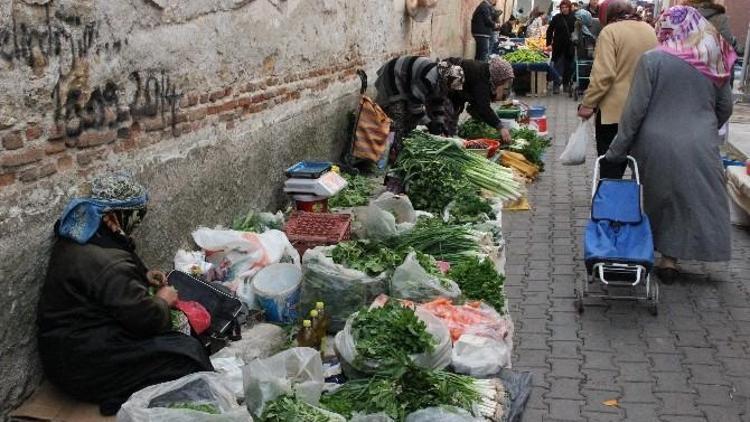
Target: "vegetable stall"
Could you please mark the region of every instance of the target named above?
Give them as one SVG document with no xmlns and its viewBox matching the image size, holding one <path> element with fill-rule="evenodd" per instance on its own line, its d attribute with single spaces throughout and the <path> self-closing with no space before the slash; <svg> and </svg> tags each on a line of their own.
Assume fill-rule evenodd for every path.
<svg viewBox="0 0 750 422">
<path fill-rule="evenodd" d="M 532 178 L 518 169 L 527 166 L 543 170 L 542 156 L 550 140 L 525 127 L 513 129 L 513 143 L 505 148 L 474 151 L 467 139 L 438 137 L 416 130 L 405 139 L 402 151 L 391 169 L 405 192 L 398 194 L 385 191 L 381 177 L 344 172 L 327 162 L 302 162 L 289 170 L 285 191 L 298 202 L 297 209 L 275 214 L 252 211 L 235 219 L 228 229 L 198 228 L 193 235 L 198 251 L 179 251 L 175 257 L 175 270 L 189 274 L 198 286 L 209 286 L 243 306 L 232 318 L 242 326 L 241 335 L 227 342 L 211 357 L 217 374 L 197 373 L 190 378 L 143 389 L 124 405 L 117 419 L 132 420 L 135 415 L 164 415 L 171 411 L 194 420 L 236 420 L 321 422 L 336 421 L 519 421 L 531 390 L 530 374 L 510 371 L 513 328 L 504 291 L 505 244 L 500 221 L 504 205 L 519 199 Z M 461 136 L 471 139 L 492 137 L 496 133 L 471 120 L 461 126 Z M 514 166 L 506 165 L 508 154 L 519 162 Z M 524 113 L 509 113 L 522 121 Z M 219 328 L 213 342 L 224 333 Z"/>
</svg>

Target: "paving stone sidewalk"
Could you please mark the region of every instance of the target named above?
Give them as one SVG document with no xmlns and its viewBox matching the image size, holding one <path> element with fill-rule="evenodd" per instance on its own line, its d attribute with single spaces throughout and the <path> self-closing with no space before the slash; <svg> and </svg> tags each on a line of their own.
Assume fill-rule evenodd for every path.
<svg viewBox="0 0 750 422">
<path fill-rule="evenodd" d="M 529 199 L 533 209 L 529 212 L 504 212 L 504 230 L 508 243 L 508 252 L 506 292 L 516 327 L 513 365 L 515 369 L 532 371 L 534 375 L 534 390 L 527 407 L 524 422 L 571 421 L 607 422 L 612 421 L 663 422 L 750 422 L 750 233 L 733 227 L 733 259 L 729 264 L 688 265 L 687 270 L 693 274 L 670 286 L 661 286 L 661 301 L 658 316 L 651 316 L 646 307 L 626 302 L 610 302 L 609 306 L 588 307 L 581 316 L 574 309 L 574 281 L 585 275 L 582 257 L 582 235 L 589 211 L 592 159 L 583 166 L 565 167 L 555 161 L 577 123 L 575 103 L 567 97 L 557 96 L 538 101 L 547 105 L 551 133 L 555 138 L 554 145 L 547 155 L 547 170 L 530 189 Z M 617 399 L 620 407 L 606 407 L 602 401 Z"/>
</svg>

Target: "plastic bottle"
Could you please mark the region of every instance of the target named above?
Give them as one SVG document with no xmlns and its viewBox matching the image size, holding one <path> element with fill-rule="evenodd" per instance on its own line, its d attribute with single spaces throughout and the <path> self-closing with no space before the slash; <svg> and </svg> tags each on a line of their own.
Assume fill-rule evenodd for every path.
<svg viewBox="0 0 750 422">
<path fill-rule="evenodd" d="M 315 334 L 312 328 L 312 321 L 308 320 L 304 320 L 301 329 L 297 335 L 297 343 L 298 347 L 306 347 L 317 348 L 318 346 L 317 336 Z"/>
<path fill-rule="evenodd" d="M 309 319 L 312 323 L 312 329 L 317 341 L 318 345 L 320 345 L 322 339 L 325 335 L 325 329 L 322 324 L 322 320 L 320 319 L 319 314 L 317 310 L 314 309 L 309 312 Z"/>
<path fill-rule="evenodd" d="M 324 302 L 316 302 L 315 308 L 318 314 L 320 320 L 323 327 L 322 333 L 324 337 L 326 335 L 329 329 L 331 324 L 331 320 L 330 316 L 326 311 Z"/>
</svg>

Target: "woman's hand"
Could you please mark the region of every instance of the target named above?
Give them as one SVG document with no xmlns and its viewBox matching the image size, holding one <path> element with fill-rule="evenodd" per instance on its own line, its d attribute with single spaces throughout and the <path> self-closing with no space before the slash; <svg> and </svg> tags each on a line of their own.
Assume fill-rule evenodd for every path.
<svg viewBox="0 0 750 422">
<path fill-rule="evenodd" d="M 501 139 L 503 144 L 510 144 L 512 140 L 511 135 L 508 129 L 506 128 L 501 128 L 500 131 Z"/>
<path fill-rule="evenodd" d="M 581 105 L 578 110 L 578 116 L 583 119 L 587 120 L 593 115 L 595 110 L 591 108 Z"/>
<path fill-rule="evenodd" d="M 166 285 L 167 278 L 164 272 L 156 270 L 149 270 L 147 273 L 147 278 L 149 285 L 154 286 L 152 287 L 160 288 Z"/>
</svg>

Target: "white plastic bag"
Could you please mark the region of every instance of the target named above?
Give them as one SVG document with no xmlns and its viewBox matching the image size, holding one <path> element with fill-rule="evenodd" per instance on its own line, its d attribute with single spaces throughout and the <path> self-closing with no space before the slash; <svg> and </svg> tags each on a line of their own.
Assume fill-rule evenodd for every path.
<svg viewBox="0 0 750 422">
<path fill-rule="evenodd" d="M 235 396 L 239 400 L 244 399 L 244 389 L 242 368 L 245 364 L 244 361 L 236 357 L 222 357 L 212 356 L 211 361 L 212 365 L 219 376 L 222 382 Z"/>
<path fill-rule="evenodd" d="M 266 403 L 283 395 L 293 395 L 298 399 L 312 405 L 317 406 L 324 386 L 324 379 L 322 363 L 320 352 L 311 348 L 292 348 L 266 359 L 260 359 L 250 362 L 243 370 L 244 375 L 246 404 L 249 411 L 256 416 L 260 416 L 264 410 Z"/>
<path fill-rule="evenodd" d="M 405 420 L 407 422 L 481 422 L 486 419 L 480 418 L 476 418 L 467 411 L 459 408 L 446 406 L 444 407 L 435 407 L 423 409 L 412 413 L 407 416 Z"/>
<path fill-rule="evenodd" d="M 273 324 L 259 323 L 251 328 L 241 330 L 242 339 L 237 341 L 230 342 L 227 346 L 212 356 L 212 358 L 237 358 L 241 360 L 246 364 L 256 359 L 262 359 L 267 358 L 275 354 L 283 348 L 286 342 L 286 334 L 283 328 Z"/>
<path fill-rule="evenodd" d="M 327 254 L 335 247 L 330 246 L 326 247 L 318 247 L 308 250 L 303 257 L 303 273 L 301 309 L 312 309 L 317 301 L 325 302 L 326 311 L 331 318 L 330 331 L 336 331 L 341 330 L 349 316 L 361 308 L 368 305 L 378 296 L 385 293 L 387 288 L 386 282 L 387 278 L 386 273 L 372 277 L 360 271 L 351 269 L 335 263 Z"/>
<path fill-rule="evenodd" d="M 422 267 L 417 259 L 415 252 L 411 252 L 407 256 L 403 264 L 396 268 L 393 275 L 391 283 L 391 295 L 396 298 L 412 300 L 420 302 L 425 302 L 430 301 L 438 297 L 446 297 L 452 299 L 459 297 L 461 293 L 459 286 L 454 282 L 446 278 L 440 278 L 434 275 L 430 274 Z"/>
<path fill-rule="evenodd" d="M 463 334 L 454 345 L 452 353 L 452 365 L 456 373 L 479 377 L 497 374 L 502 368 L 510 366 L 511 350 L 508 344 L 502 340 L 470 334 Z"/>
<path fill-rule="evenodd" d="M 300 263 L 299 253 L 295 250 L 284 233 L 278 230 L 269 230 L 261 234 L 222 229 L 211 229 L 202 227 L 192 233 L 193 239 L 206 253 L 206 259 L 215 266 L 214 271 L 219 275 L 213 278 L 221 281 L 236 283 L 233 290 L 237 290 L 238 283 L 254 275 L 261 269 L 268 265 L 280 262 L 286 256 L 290 257 L 293 263 L 299 267 Z"/>
<path fill-rule="evenodd" d="M 117 422 L 242 422 L 253 421 L 246 408 L 238 405 L 233 393 L 222 383 L 220 375 L 208 371 L 191 374 L 176 380 L 151 386 L 134 393 L 122 406 L 117 415 Z M 181 408 L 169 408 L 179 404 L 200 405 L 209 405 L 214 407 L 220 414 L 214 414 Z"/>
<path fill-rule="evenodd" d="M 364 227 L 367 237 L 376 240 L 382 239 L 398 235 L 413 228 L 416 222 L 417 216 L 409 198 L 405 195 L 397 195 L 390 192 L 385 192 L 376 199 L 372 201 L 366 209 L 364 217 Z"/>
<path fill-rule="evenodd" d="M 442 369 L 450 365 L 451 355 L 451 338 L 448 329 L 439 319 L 427 312 L 416 309 L 415 315 L 426 324 L 426 331 L 434 337 L 436 346 L 432 352 L 413 355 L 411 356 L 416 365 L 430 369 Z M 355 366 L 355 361 L 357 357 L 356 344 L 352 334 L 352 323 L 358 313 L 354 313 L 347 321 L 344 329 L 335 336 L 335 347 L 344 364 L 342 367 L 347 377 L 354 378 L 375 372 L 380 368 L 380 362 L 376 361 L 359 362 Z"/>
<path fill-rule="evenodd" d="M 563 165 L 579 165 L 585 162 L 587 144 L 592 143 L 592 136 L 591 119 L 586 120 L 582 120 L 576 129 L 570 137 L 565 149 L 559 158 Z"/>
<path fill-rule="evenodd" d="M 174 268 L 175 270 L 190 274 L 196 274 L 203 275 L 209 273 L 213 266 L 213 264 L 205 261 L 205 253 L 202 251 L 187 251 L 180 249 L 177 252 L 174 258 Z"/>
</svg>

